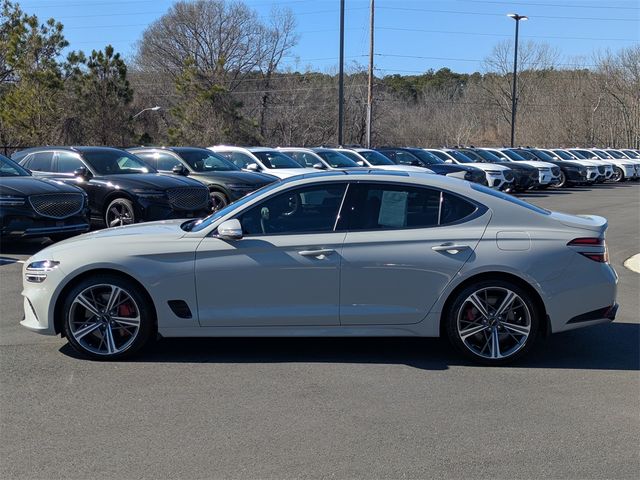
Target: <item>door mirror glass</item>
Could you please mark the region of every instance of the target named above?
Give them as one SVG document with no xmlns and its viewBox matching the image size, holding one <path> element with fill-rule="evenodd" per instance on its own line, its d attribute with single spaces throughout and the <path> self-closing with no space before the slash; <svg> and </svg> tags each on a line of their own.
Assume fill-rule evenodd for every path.
<svg viewBox="0 0 640 480">
<path fill-rule="evenodd" d="M 237 240 L 243 237 L 242 227 L 238 219 L 231 219 L 221 223 L 217 230 L 219 238 L 233 240 Z"/>
<path fill-rule="evenodd" d="M 324 164 L 320 162 L 313 164 L 313 168 L 322 170 L 326 168 Z"/>
<path fill-rule="evenodd" d="M 180 164 L 176 165 L 172 168 L 172 173 L 177 175 L 186 176 L 190 173 L 189 172 L 187 168 Z"/>
<path fill-rule="evenodd" d="M 259 166 L 255 163 L 250 163 L 252 164 L 248 164 L 246 167 L 247 170 L 256 172 L 260 170 Z"/>
<path fill-rule="evenodd" d="M 83 166 L 76 169 L 75 169 L 73 173 L 75 177 L 79 177 L 84 179 L 88 179 L 92 176 L 91 174 L 86 167 Z"/>
</svg>

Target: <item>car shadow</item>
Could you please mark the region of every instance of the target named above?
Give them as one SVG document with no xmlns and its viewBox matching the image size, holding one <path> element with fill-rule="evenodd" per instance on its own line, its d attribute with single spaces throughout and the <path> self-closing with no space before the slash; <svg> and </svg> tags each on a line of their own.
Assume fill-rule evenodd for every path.
<svg viewBox="0 0 640 480">
<path fill-rule="evenodd" d="M 181 338 L 161 339 L 150 345 L 128 362 L 139 363 L 206 363 L 217 364 L 240 363 L 315 363 L 402 364 L 423 370 L 445 370 L 452 366 L 479 366 L 456 354 L 444 339 L 430 338 L 289 338 Z M 539 339 L 533 350 L 523 359 L 501 368 L 526 368 L 640 371 L 640 324 L 613 323 L 557 334 L 545 339 Z M 60 350 L 63 354 L 75 358 L 82 358 L 66 343 Z"/>
<path fill-rule="evenodd" d="M 11 240 L 3 239 L 0 243 L 0 255 L 32 255 L 54 243 L 47 237 L 44 238 Z"/>
</svg>

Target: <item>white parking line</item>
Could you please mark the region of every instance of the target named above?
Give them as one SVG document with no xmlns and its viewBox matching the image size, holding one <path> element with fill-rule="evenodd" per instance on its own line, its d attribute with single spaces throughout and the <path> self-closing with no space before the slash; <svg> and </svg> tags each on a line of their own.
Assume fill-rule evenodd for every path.
<svg viewBox="0 0 640 480">
<path fill-rule="evenodd" d="M 624 266 L 628 269 L 637 273 L 640 273 L 640 253 L 631 257 L 624 262 Z"/>
</svg>

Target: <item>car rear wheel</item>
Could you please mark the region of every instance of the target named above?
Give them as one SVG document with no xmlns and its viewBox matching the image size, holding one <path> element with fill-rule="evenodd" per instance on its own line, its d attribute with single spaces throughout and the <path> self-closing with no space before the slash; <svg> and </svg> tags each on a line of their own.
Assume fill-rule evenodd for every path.
<svg viewBox="0 0 640 480">
<path fill-rule="evenodd" d="M 105 213 L 105 223 L 107 227 L 112 227 L 128 225 L 136 222 L 133 204 L 130 200 L 123 198 L 116 198 L 108 206 Z"/>
<path fill-rule="evenodd" d="M 511 282 L 497 280 L 495 281 L 483 281 L 466 288 L 456 296 L 447 313 L 445 328 L 450 342 L 464 355 L 476 362 L 488 365 L 506 364 L 524 355 L 531 347 L 535 340 L 539 326 L 539 313 L 528 292 Z"/>
<path fill-rule="evenodd" d="M 617 167 L 614 167 L 614 172 L 611 178 L 611 181 L 616 182 L 616 183 L 624 181 L 624 173 L 621 168 Z"/>
<path fill-rule="evenodd" d="M 123 358 L 137 352 L 149 339 L 154 327 L 153 307 L 134 283 L 124 278 L 110 275 L 97 275 L 84 280 L 70 290 L 64 301 L 63 309 L 64 321 L 63 327 L 65 335 L 73 348 L 83 356 L 94 359 L 107 360 Z"/>
<path fill-rule="evenodd" d="M 210 196 L 212 201 L 212 211 L 217 211 L 223 208 L 229 204 L 228 198 L 221 192 L 214 190 L 210 192 Z"/>
</svg>

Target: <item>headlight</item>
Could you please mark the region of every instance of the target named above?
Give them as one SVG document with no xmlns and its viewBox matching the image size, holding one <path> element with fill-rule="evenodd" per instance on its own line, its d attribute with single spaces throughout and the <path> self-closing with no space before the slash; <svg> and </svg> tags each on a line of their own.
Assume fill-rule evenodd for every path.
<svg viewBox="0 0 640 480">
<path fill-rule="evenodd" d="M 39 261 L 33 262 L 27 265 L 25 272 L 25 278 L 27 282 L 34 283 L 42 283 L 47 277 L 47 273 L 57 268 L 60 262 L 56 261 L 48 260 Z"/>
<path fill-rule="evenodd" d="M 17 206 L 24 205 L 25 201 L 25 198 L 20 196 L 4 195 L 0 195 L 0 206 Z"/>
<path fill-rule="evenodd" d="M 494 175 L 499 175 L 501 172 L 500 171 L 492 170 L 485 170 L 486 173 Z"/>
<path fill-rule="evenodd" d="M 144 189 L 136 189 L 132 191 L 136 196 L 146 198 L 164 198 L 165 196 L 165 192 L 161 191 L 148 190 Z"/>
</svg>

